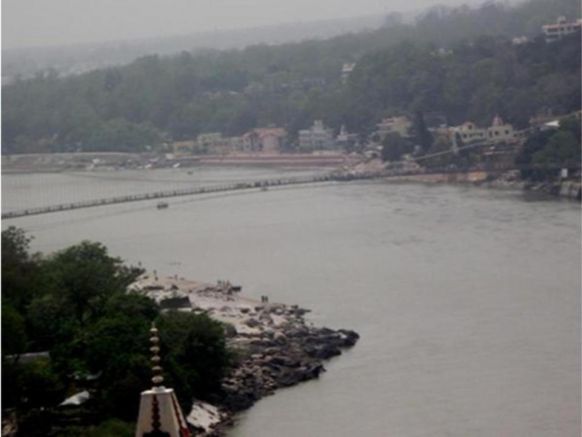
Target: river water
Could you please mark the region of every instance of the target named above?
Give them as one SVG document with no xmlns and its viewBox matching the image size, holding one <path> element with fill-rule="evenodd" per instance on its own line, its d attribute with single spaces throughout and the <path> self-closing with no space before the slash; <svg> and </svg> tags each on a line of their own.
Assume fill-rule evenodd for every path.
<svg viewBox="0 0 582 437">
<path fill-rule="evenodd" d="M 354 329 L 362 336 L 355 348 L 326 364 L 328 371 L 318 380 L 280 391 L 262 400 L 242 416 L 228 437 L 355 436 L 580 436 L 580 240 L 580 204 L 553 200 L 527 200 L 522 194 L 456 186 L 432 186 L 375 181 L 285 188 L 191 198 L 169 199 L 170 208 L 158 211 L 153 202 L 118 205 L 3 221 L 3 228 L 14 223 L 34 235 L 33 249 L 48 252 L 87 239 L 104 242 L 113 254 L 162 274 L 174 274 L 211 282 L 225 278 L 242 285 L 245 293 L 313 309 L 310 318 L 316 325 Z M 2 175 L 2 206 L 5 211 L 69 201 L 227 181 L 256 179 L 280 174 L 277 169 L 207 169 L 185 170 L 88 174 Z"/>
</svg>

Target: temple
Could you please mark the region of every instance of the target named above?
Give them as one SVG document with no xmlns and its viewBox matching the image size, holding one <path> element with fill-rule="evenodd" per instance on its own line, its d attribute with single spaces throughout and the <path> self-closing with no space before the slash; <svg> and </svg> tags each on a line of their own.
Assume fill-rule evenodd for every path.
<svg viewBox="0 0 582 437">
<path fill-rule="evenodd" d="M 153 355 L 151 359 L 153 367 L 152 388 L 141 393 L 140 405 L 135 437 L 191 437 L 191 433 L 185 420 L 173 389 L 162 386 L 164 380 L 162 374 L 163 369 L 160 365 L 161 360 L 159 354 L 160 350 L 159 345 L 158 329 L 152 324 L 150 341 L 152 345 L 150 349 Z"/>
</svg>

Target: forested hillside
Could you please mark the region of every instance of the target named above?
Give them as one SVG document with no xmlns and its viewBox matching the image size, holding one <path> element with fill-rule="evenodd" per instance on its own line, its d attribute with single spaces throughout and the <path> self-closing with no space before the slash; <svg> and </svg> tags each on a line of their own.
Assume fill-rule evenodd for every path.
<svg viewBox="0 0 582 437">
<path fill-rule="evenodd" d="M 206 316 L 189 313 L 162 313 L 154 300 L 142 295 L 127 292 L 127 288 L 144 270 L 124 265 L 120 259 L 109 255 L 107 248 L 101 244 L 85 241 L 47 256 L 29 252 L 30 237 L 21 229 L 10 227 L 2 233 L 2 348 L 1 355 L 3 375 L 2 384 L 3 416 L 6 408 L 16 412 L 19 423 L 18 436 L 95 435 L 126 435 L 119 432 L 97 432 L 88 435 L 88 429 L 78 427 L 113 419 L 133 422 L 137 416 L 139 393 L 150 385 L 151 367 L 148 346 L 149 329 L 154 320 L 163 331 L 161 346 L 166 351 L 165 375 L 185 408 L 191 408 L 192 392 L 200 399 L 218 393 L 221 379 L 234 358 L 226 346 L 222 325 Z M 91 380 L 87 375 L 97 375 L 89 385 L 92 394 L 86 410 L 76 411 L 77 419 L 69 422 L 54 409 L 66 396 Z M 48 351 L 51 355 L 28 361 L 19 358 L 26 352 Z M 193 361 L 191 356 L 204 357 Z"/>
<path fill-rule="evenodd" d="M 576 34 L 557 43 L 547 44 L 541 37 L 527 44 L 515 45 L 503 38 L 481 37 L 469 43 L 463 43 L 453 46 L 451 52 L 440 53 L 427 46 L 404 44 L 364 57 L 355 72 L 346 93 L 347 101 L 361 106 L 345 111 L 352 116 L 351 125 L 361 128 L 367 126 L 381 114 L 422 111 L 436 111 L 445 114 L 450 124 L 456 124 L 470 119 L 482 125 L 488 125 L 495 113 L 521 128 L 528 126 L 529 118 L 539 112 L 567 113 L 580 108 L 580 35 Z"/>
<path fill-rule="evenodd" d="M 540 36 L 542 23 L 552 22 L 561 14 L 575 20 L 581 14 L 578 0 L 533 0 L 514 8 L 500 4 L 488 3 L 479 8 L 431 9 L 413 24 L 403 24 L 398 15 L 388 16 L 384 28 L 371 32 L 345 35 L 324 41 L 312 41 L 274 46 L 260 45 L 232 51 L 215 51 L 194 55 L 185 52 L 171 57 L 148 56 L 137 60 L 128 66 L 95 71 L 74 77 L 59 78 L 56 74 L 46 74 L 3 87 L 3 153 L 82 150 L 143 150 L 171 140 L 190 139 L 203 132 L 222 132 L 227 135 L 237 135 L 258 126 L 278 125 L 286 128 L 293 135 L 319 117 L 336 130 L 344 123 L 351 132 L 367 134 L 382 116 L 417 111 L 442 113 L 452 124 L 470 119 L 486 124 L 496 112 L 517 126 L 525 126 L 530 116 L 540 112 L 566 113 L 580 108 L 580 36 L 576 35 L 549 45 Z M 356 62 L 354 72 L 343 82 L 341 75 L 342 64 Z M 527 35 L 531 41 L 520 45 L 512 45 L 511 38 Z"/>
</svg>

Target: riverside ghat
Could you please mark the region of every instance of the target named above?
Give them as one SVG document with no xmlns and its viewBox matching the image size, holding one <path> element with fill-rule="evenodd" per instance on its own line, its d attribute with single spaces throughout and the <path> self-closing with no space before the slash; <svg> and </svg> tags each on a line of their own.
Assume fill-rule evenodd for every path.
<svg viewBox="0 0 582 437">
<path fill-rule="evenodd" d="M 195 400 L 186 420 L 201 436 L 221 436 L 227 428 L 234 423 L 236 413 L 248 408 L 261 398 L 274 393 L 276 389 L 290 386 L 319 377 L 320 373 L 325 371 L 324 361 L 341 354 L 342 349 L 353 347 L 360 336 L 354 331 L 343 329 L 336 330 L 316 327 L 304 319 L 309 310 L 297 306 L 269 302 L 267 297 L 263 295 L 260 301 L 243 296 L 239 289 L 226 280 L 210 284 L 174 277 L 159 277 L 149 274 L 141 277 L 129 287 L 129 292 L 143 294 L 155 300 L 163 310 L 191 311 L 203 313 L 224 324 L 228 344 L 240 358 L 222 383 L 222 395 L 216 406 Z"/>
</svg>

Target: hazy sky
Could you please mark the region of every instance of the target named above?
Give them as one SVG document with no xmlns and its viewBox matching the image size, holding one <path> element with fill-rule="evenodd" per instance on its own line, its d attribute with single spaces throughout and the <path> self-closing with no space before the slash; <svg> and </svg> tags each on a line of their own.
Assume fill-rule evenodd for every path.
<svg viewBox="0 0 582 437">
<path fill-rule="evenodd" d="M 461 4 L 461 0 L 244 0 L 2 0 L 2 48 L 10 48 L 28 46 L 56 45 L 162 36 L 189 33 L 208 30 L 240 28 L 290 22 L 350 17 L 395 11 L 409 11 L 421 9 L 434 4 Z M 477 0 L 466 0 L 465 3 L 475 3 Z"/>
</svg>

